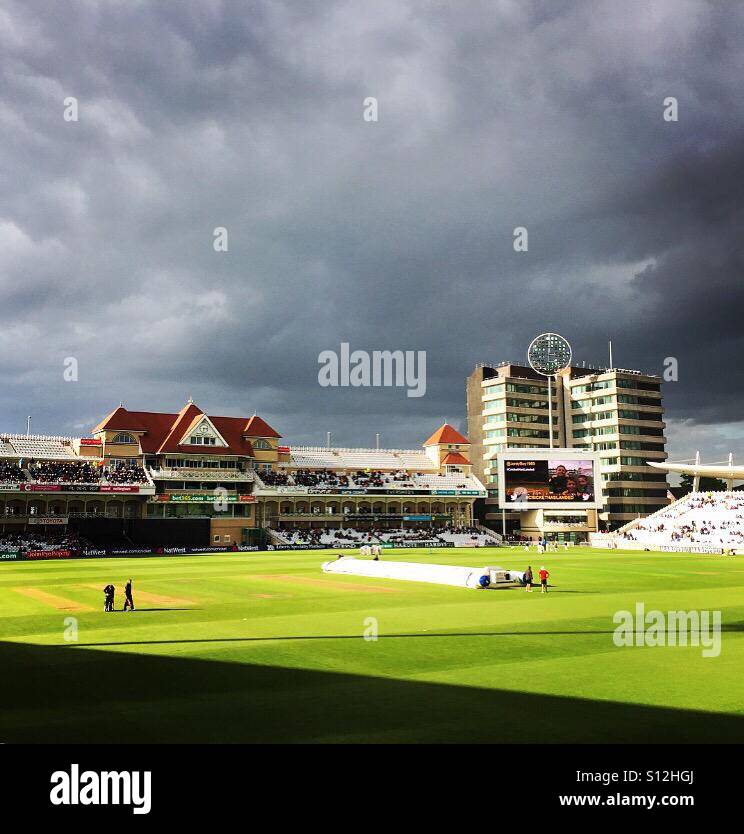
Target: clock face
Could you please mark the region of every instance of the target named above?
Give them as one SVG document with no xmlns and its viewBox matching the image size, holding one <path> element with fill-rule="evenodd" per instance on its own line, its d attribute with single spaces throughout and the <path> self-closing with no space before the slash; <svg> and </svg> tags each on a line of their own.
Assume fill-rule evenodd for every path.
<svg viewBox="0 0 744 834">
<path fill-rule="evenodd" d="M 208 434 L 209 432 L 209 426 L 206 424 L 202 424 L 199 428 L 198 430 L 199 434 L 204 435 Z"/>
<path fill-rule="evenodd" d="M 551 375 L 570 365 L 572 356 L 571 348 L 568 342 L 558 334 L 552 333 L 545 333 L 535 338 L 530 345 L 527 354 L 529 363 L 532 368 L 543 375 Z"/>
</svg>

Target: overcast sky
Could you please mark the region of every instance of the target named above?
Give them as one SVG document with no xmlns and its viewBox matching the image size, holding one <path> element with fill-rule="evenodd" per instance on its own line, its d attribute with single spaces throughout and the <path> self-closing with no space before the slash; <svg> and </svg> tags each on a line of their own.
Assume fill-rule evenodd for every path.
<svg viewBox="0 0 744 834">
<path fill-rule="evenodd" d="M 572 341 L 575 360 L 604 365 L 611 337 L 616 365 L 662 374 L 666 356 L 679 362 L 679 381 L 664 385 L 670 457 L 687 459 L 700 447 L 709 460 L 743 448 L 744 242 L 744 6 L 695 0 L 643 2 L 352 0 L 122 2 L 6 0 L 0 10 L 0 360 L 0 431 L 24 431 L 30 413 L 34 432 L 84 434 L 121 400 L 131 410 L 178 410 L 190 395 L 209 414 L 262 415 L 293 444 L 323 444 L 329 430 L 335 445 L 373 445 L 378 430 L 384 446 L 417 446 L 444 419 L 464 428 L 466 379 L 476 362 L 521 361 L 535 334 L 553 329 Z M 403 388 L 329 388 L 318 385 L 318 355 L 344 342 L 354 349 L 427 351 L 427 395 L 411 399 Z M 528 228 L 529 251 L 514 252 L 513 230 Z M 363 101 L 372 95 L 379 102 L 378 121 L 365 121 Z M 678 98 L 678 122 L 664 121 L 664 99 Z M 214 251 L 214 228 L 228 229 L 228 252 Z M 78 99 L 78 122 L 63 118 L 67 97 Z M 78 361 L 78 381 L 63 379 L 67 356 Z"/>
</svg>

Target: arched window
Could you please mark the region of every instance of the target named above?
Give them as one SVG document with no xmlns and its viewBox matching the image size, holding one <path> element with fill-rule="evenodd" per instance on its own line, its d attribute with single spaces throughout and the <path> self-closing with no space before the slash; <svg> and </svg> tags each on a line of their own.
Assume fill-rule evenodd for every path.
<svg viewBox="0 0 744 834">
<path fill-rule="evenodd" d="M 133 444 L 136 442 L 134 438 L 131 434 L 122 432 L 115 435 L 111 442 L 114 444 Z"/>
<path fill-rule="evenodd" d="M 263 450 L 267 450 L 271 449 L 270 444 L 265 440 L 261 439 L 257 439 L 251 442 L 254 449 Z"/>
</svg>

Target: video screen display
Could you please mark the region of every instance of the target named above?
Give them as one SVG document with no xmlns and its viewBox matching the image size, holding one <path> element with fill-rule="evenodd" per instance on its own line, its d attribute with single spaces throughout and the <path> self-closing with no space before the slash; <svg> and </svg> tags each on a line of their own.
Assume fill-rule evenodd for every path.
<svg viewBox="0 0 744 834">
<path fill-rule="evenodd" d="M 595 477 L 593 460 L 561 459 L 534 460 L 529 459 L 516 459 L 504 461 L 504 484 L 507 503 L 521 504 L 538 503 L 595 503 Z"/>
</svg>

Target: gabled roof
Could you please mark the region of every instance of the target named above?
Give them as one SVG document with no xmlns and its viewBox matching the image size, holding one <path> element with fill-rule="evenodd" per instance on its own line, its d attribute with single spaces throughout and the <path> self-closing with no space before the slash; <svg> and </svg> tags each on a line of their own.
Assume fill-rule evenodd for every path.
<svg viewBox="0 0 744 834">
<path fill-rule="evenodd" d="M 426 446 L 440 444 L 468 444 L 469 440 L 456 430 L 450 424 L 445 423 L 422 445 Z"/>
<path fill-rule="evenodd" d="M 243 417 L 214 417 L 207 415 L 193 403 L 189 401 L 178 414 L 153 412 L 139 412 L 129 411 L 121 406 L 112 412 L 95 428 L 93 432 L 127 430 L 141 433 L 140 440 L 142 451 L 146 453 L 178 452 L 183 453 L 203 453 L 207 451 L 219 454 L 254 456 L 253 449 L 249 437 L 281 437 L 266 422 L 256 415 L 247 420 Z M 213 447 L 194 446 L 178 443 L 206 415 L 228 445 Z"/>
<path fill-rule="evenodd" d="M 268 437 L 279 438 L 283 437 L 279 434 L 268 424 L 261 418 L 254 414 L 248 421 L 243 431 L 245 435 L 264 438 Z"/>
<path fill-rule="evenodd" d="M 127 411 L 123 406 L 119 406 L 105 417 L 93 430 L 93 433 L 104 429 L 113 430 L 146 431 L 145 427 L 139 419 L 137 413 Z"/>
<path fill-rule="evenodd" d="M 443 464 L 451 464 L 470 465 L 470 461 L 458 452 L 449 452 L 443 460 Z"/>
<path fill-rule="evenodd" d="M 180 445 L 179 441 L 186 435 L 188 430 L 196 425 L 201 419 L 204 414 L 193 402 L 189 402 L 178 414 L 168 433 L 160 445 L 159 452 L 172 451 L 178 451 Z"/>
</svg>

